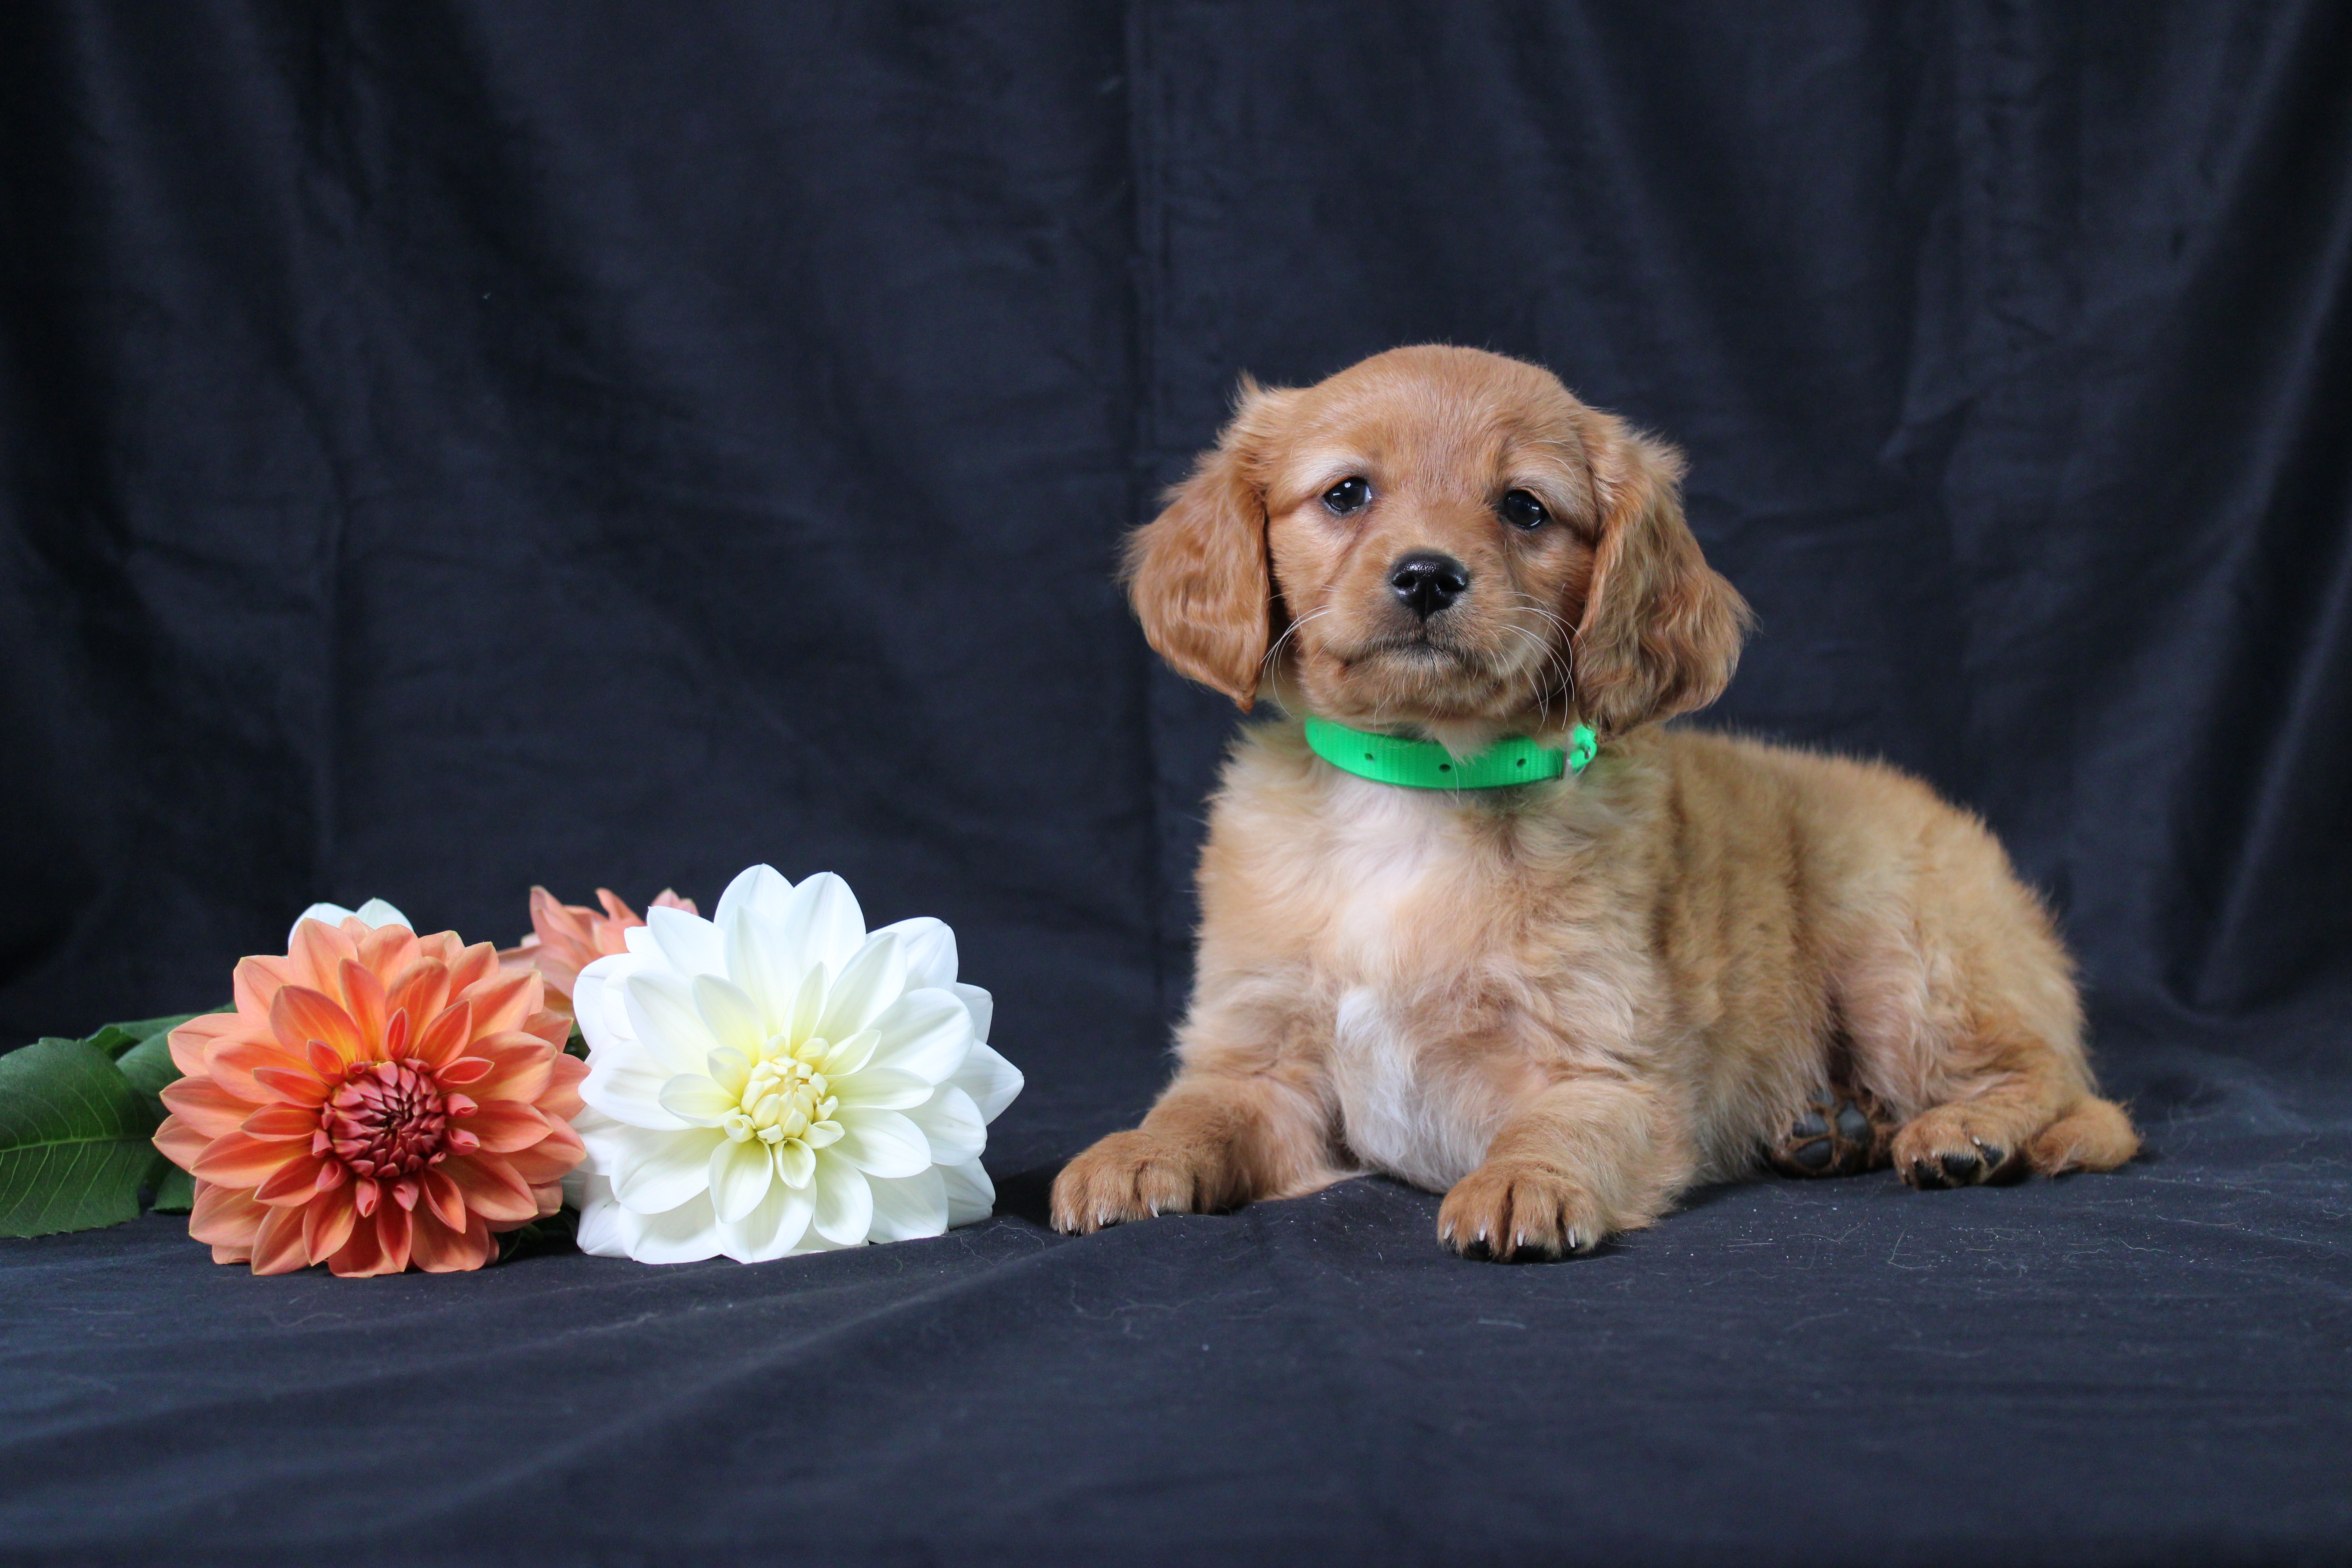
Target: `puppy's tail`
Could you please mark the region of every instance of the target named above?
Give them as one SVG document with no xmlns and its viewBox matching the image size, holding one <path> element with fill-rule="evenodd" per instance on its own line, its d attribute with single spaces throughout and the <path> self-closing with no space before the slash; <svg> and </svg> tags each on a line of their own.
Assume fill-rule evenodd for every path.
<svg viewBox="0 0 2352 1568">
<path fill-rule="evenodd" d="M 2073 1171 L 2109 1171 L 2126 1163 L 2137 1153 L 2141 1143 L 2125 1111 L 2112 1101 L 2087 1096 L 2029 1142 L 2025 1153 L 2033 1169 L 2053 1176 Z"/>
</svg>

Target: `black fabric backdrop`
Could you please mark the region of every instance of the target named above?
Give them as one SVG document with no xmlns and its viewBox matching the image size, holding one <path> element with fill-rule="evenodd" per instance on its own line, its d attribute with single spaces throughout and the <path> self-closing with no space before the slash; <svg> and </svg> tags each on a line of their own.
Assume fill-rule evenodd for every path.
<svg viewBox="0 0 2352 1568">
<path fill-rule="evenodd" d="M 215 1268 L 173 1219 L 0 1247 L 0 1556 L 9 1561 L 1190 1562 L 2194 1563 L 2352 1560 L 2352 9 L 2339 5 L 1083 4 L 1059 5 L 21 5 L 0 22 L 0 1029 L 10 1041 L 205 1004 L 311 899 L 390 898 L 427 926 L 512 941 L 529 885 L 711 897 L 745 863 L 848 876 L 873 920 L 945 916 L 1030 1087 L 992 1131 L 1000 1215 L 940 1240 L 742 1268 L 540 1257 L 470 1277 L 353 1283 Z M 2117 1176 L 1927 1195 L 1882 1178 L 1725 1188 L 1582 1262 L 1506 1269 L 1440 1254 L 1432 1196 L 1386 1183 L 1066 1241 L 1038 1223 L 1057 1163 L 1148 1104 L 1186 980 L 1190 861 L 1230 708 L 1155 668 L 1108 579 L 1117 540 L 1213 432 L 1236 374 L 1306 381 L 1392 343 L 1439 339 L 1518 353 L 1689 450 L 1693 526 L 1763 622 L 1717 721 L 1899 760 L 1990 816 L 2082 953 L 2107 1080 L 2135 1100 L 2152 1153 Z"/>
</svg>

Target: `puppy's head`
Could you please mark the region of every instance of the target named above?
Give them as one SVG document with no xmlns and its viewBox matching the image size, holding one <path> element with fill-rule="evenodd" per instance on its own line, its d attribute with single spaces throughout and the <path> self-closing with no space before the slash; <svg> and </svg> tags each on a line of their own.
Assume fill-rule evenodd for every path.
<svg viewBox="0 0 2352 1568">
<path fill-rule="evenodd" d="M 1159 516 L 1130 539 L 1127 576 L 1148 640 L 1178 671 L 1229 695 L 1246 711 L 1259 694 L 1362 728 L 1418 729 L 1464 751 L 1502 733 L 1556 731 L 1580 719 L 1609 737 L 1713 701 L 1730 679 L 1747 618 L 1745 603 L 1704 561 L 1680 511 L 1676 454 L 1575 399 L 1551 374 L 1481 351 L 1425 345 L 1381 353 L 1312 387 L 1262 389 L 1244 379 L 1236 415 Z"/>
</svg>

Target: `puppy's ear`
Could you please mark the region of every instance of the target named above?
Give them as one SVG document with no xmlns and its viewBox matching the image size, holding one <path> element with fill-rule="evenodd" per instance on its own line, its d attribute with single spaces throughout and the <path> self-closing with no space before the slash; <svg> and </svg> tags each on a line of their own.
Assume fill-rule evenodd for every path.
<svg viewBox="0 0 2352 1568">
<path fill-rule="evenodd" d="M 1123 576 L 1150 645 L 1179 672 L 1227 695 L 1246 713 L 1253 706 L 1279 608 L 1269 566 L 1261 462 L 1265 442 L 1294 394 L 1288 389 L 1262 389 L 1244 375 L 1235 413 L 1214 447 L 1200 457 L 1191 476 L 1169 492 L 1160 516 L 1129 537 Z"/>
<path fill-rule="evenodd" d="M 1589 446 L 1601 516 L 1593 569 L 1573 644 L 1573 685 L 1580 715 L 1606 738 L 1709 704 L 1722 693 L 1735 668 L 1751 613 L 1738 591 L 1706 564 L 1684 517 L 1679 497 L 1680 457 L 1672 448 L 1635 434 L 1612 416 L 1597 416 Z"/>
</svg>

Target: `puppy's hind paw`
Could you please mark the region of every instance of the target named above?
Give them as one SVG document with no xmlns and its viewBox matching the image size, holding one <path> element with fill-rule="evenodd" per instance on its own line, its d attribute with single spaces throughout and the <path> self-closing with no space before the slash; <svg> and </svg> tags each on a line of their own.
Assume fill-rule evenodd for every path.
<svg viewBox="0 0 2352 1568">
<path fill-rule="evenodd" d="M 1988 1118 L 1972 1115 L 1969 1107 L 1946 1104 L 1930 1110 L 1906 1125 L 1895 1136 L 1893 1148 L 1894 1162 L 1903 1180 L 1916 1189 L 1931 1190 L 1985 1184 L 2005 1184 L 2023 1179 L 2029 1170 L 2020 1141 Z"/>
<path fill-rule="evenodd" d="M 1783 1175 L 1804 1178 L 1853 1175 L 1885 1167 L 1895 1129 L 1878 1101 L 1865 1091 L 1849 1090 L 1833 1084 L 1815 1093 L 1781 1141 L 1766 1148 L 1767 1162 Z"/>
</svg>

